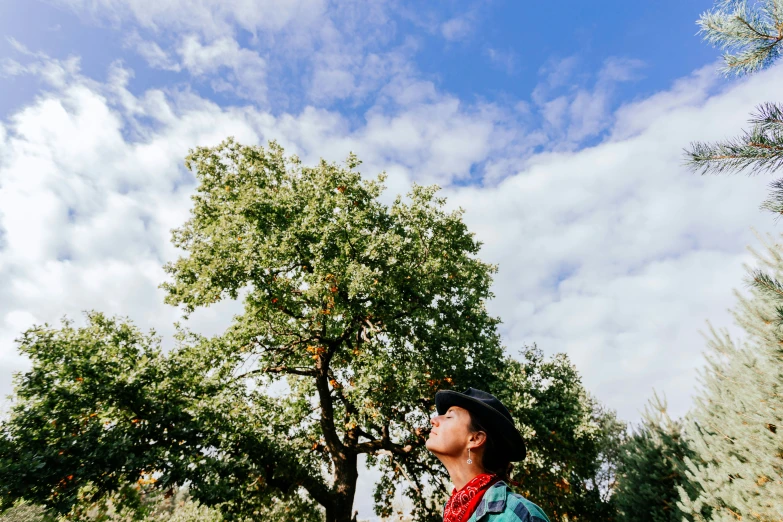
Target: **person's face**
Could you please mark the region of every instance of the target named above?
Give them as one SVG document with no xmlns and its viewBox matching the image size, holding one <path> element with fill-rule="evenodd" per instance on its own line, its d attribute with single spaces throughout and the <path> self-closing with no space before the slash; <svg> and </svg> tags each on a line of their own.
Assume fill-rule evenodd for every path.
<svg viewBox="0 0 783 522">
<path fill-rule="evenodd" d="M 436 416 L 431 419 L 432 428 L 426 443 L 426 448 L 433 453 L 437 455 L 450 456 L 460 456 L 465 453 L 471 438 L 471 434 L 469 430 L 470 422 L 470 416 L 466 409 L 456 406 L 452 406 L 445 414 Z"/>
</svg>

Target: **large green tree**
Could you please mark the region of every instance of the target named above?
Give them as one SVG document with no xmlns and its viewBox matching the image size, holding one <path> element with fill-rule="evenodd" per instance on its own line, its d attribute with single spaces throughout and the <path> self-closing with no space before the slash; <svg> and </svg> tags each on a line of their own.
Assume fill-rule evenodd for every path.
<svg viewBox="0 0 783 522">
<path fill-rule="evenodd" d="M 272 142 L 269 147 L 243 146 L 230 140 L 216 147 L 195 149 L 186 161 L 199 182 L 190 219 L 174 233 L 174 242 L 186 255 L 166 267 L 173 279 L 164 285 L 169 303 L 182 305 L 186 312 L 229 298 L 244 298 L 244 312 L 236 318 L 223 339 L 249 360 L 243 378 L 253 378 L 262 386 L 285 379 L 286 395 L 293 403 L 313 406 L 310 415 L 291 414 L 287 439 L 273 453 L 318 455 L 325 474 L 315 473 L 312 465 L 289 466 L 279 473 L 309 477 L 302 485 L 325 510 L 327 521 L 348 521 L 351 517 L 360 455 L 391 455 L 377 461 L 384 476 L 399 477 L 403 472 L 419 515 L 437 508 L 424 503 L 421 491 L 431 478 L 432 460 L 422 445 L 436 389 L 480 382 L 492 386 L 504 360 L 496 329 L 497 321 L 485 309 L 494 268 L 477 258 L 480 245 L 462 222 L 460 211 L 447 212 L 435 189 L 415 186 L 406 199 L 398 198 L 389 206 L 381 204 L 382 180 L 365 180 L 355 169 L 360 162 L 352 155 L 344 167 L 324 162 L 310 168 Z"/>
<path fill-rule="evenodd" d="M 323 450 L 291 437 L 292 421 L 313 414 L 315 396 L 302 400 L 295 395 L 271 397 L 252 389 L 236 376 L 247 371 L 247 358 L 222 340 L 181 335 L 177 346 L 164 354 L 155 335 L 144 334 L 128 322 L 89 313 L 86 326 L 76 328 L 69 321 L 58 327 L 34 327 L 19 338 L 20 351 L 31 359 L 32 369 L 17 377 L 15 401 L 9 419 L 2 424 L 0 463 L 0 499 L 5 507 L 23 499 L 78 518 L 118 512 L 105 520 L 161 520 L 159 496 L 173 496 L 181 484 L 189 484 L 189 494 L 199 503 L 220 508 L 227 519 L 323 520 L 325 511 L 302 486 L 324 478 Z M 586 395 L 575 369 L 563 354 L 546 360 L 537 348 L 528 348 L 513 359 L 504 359 L 494 390 L 514 411 L 518 425 L 528 438 L 529 459 L 518 465 L 514 477 L 519 491 L 546 507 L 553 520 L 611 520 L 611 504 L 604 494 L 612 490 L 605 478 L 606 450 L 616 446 L 615 434 L 623 427 Z M 404 470 L 389 451 L 370 458 L 375 465 L 396 465 L 378 484 L 376 498 L 380 515 L 391 516 L 391 501 L 399 487 L 411 486 Z M 437 519 L 445 490 L 421 489 L 418 500 L 435 508 L 419 514 L 418 519 Z M 429 460 L 418 464 L 443 485 L 446 478 L 443 468 Z"/>
<path fill-rule="evenodd" d="M 356 170 L 358 161 L 352 156 L 344 167 L 324 162 L 308 168 L 273 143 L 268 148 L 242 146 L 229 139 L 217 147 L 196 149 L 186 160 L 199 182 L 190 219 L 173 235 L 184 256 L 166 267 L 172 278 L 164 285 L 169 303 L 182 305 L 185 314 L 223 299 L 244 299 L 244 309 L 223 335 L 208 339 L 181 331 L 176 348 L 164 353 L 154 335 L 144 334 L 127 322 L 90 313 L 87 326 L 36 327 L 20 337 L 19 349 L 32 360 L 32 370 L 18 377 L 15 407 L 1 429 L 0 487 L 5 505 L 21 498 L 79 516 L 107 501 L 138 503 L 136 487 L 171 489 L 187 483 L 196 502 L 221 508 L 226 517 L 342 521 L 351 520 L 361 454 L 382 473 L 375 496 L 378 514 L 389 515 L 393 498 L 399 491 L 412 499 L 417 520 L 439 520 L 448 490 L 445 469 L 423 448 L 437 389 L 476 386 L 498 394 L 511 408 L 529 444 L 529 458 L 514 473 L 521 491 L 549 509 L 554 519 L 587 520 L 607 510 L 606 456 L 616 421 L 585 393 L 576 370 L 564 355 L 547 360 L 537 348 L 526 349 L 515 359 L 504 353 L 495 330 L 498 322 L 484 309 L 494 268 L 477 258 L 480 245 L 462 222 L 460 211 L 447 212 L 435 189 L 415 186 L 407 198 L 381 204 L 382 180 L 364 180 Z"/>
<path fill-rule="evenodd" d="M 274 473 L 275 468 L 289 466 L 290 455 L 273 453 L 288 426 L 279 418 L 297 411 L 266 399 L 232 377 L 241 361 L 218 340 L 210 341 L 193 336 L 181 336 L 178 348 L 163 354 L 157 336 L 143 333 L 128 322 L 91 313 L 85 327 L 77 328 L 67 321 L 59 329 L 45 326 L 29 329 L 18 341 L 20 352 L 30 358 L 33 368 L 17 377 L 13 407 L 3 424 L 0 444 L 0 502 L 4 508 L 21 499 L 44 505 L 59 513 L 80 517 L 111 500 L 135 510 L 142 507 L 138 489 L 153 487 L 167 491 L 190 482 L 195 496 L 208 504 L 219 504 L 228 513 L 248 515 L 263 512 L 272 501 L 286 502 L 305 512 L 314 508 L 299 504 L 297 477 L 293 473 L 282 476 Z"/>
</svg>

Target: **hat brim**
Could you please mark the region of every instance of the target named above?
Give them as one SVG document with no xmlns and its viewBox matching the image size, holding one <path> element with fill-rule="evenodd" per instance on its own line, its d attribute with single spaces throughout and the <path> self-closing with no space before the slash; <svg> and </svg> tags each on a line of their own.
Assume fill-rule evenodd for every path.
<svg viewBox="0 0 783 522">
<path fill-rule="evenodd" d="M 515 462 L 524 460 L 526 456 L 526 447 L 524 439 L 521 434 L 511 421 L 498 411 L 479 400 L 461 393 L 451 390 L 443 390 L 436 393 L 435 399 L 436 409 L 439 415 L 446 413 L 450 407 L 455 406 L 461 407 L 477 415 L 481 423 L 491 434 L 497 436 L 496 441 L 501 444 L 508 453 L 510 462 Z"/>
</svg>

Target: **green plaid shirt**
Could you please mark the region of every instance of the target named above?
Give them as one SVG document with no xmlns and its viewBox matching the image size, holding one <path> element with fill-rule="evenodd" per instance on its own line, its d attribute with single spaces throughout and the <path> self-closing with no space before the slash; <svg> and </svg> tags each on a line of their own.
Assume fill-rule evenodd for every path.
<svg viewBox="0 0 783 522">
<path fill-rule="evenodd" d="M 538 506 L 521 496 L 511 491 L 505 482 L 499 481 L 487 490 L 468 522 L 477 522 L 481 521 L 492 522 L 550 522 L 548 518 Z"/>
</svg>

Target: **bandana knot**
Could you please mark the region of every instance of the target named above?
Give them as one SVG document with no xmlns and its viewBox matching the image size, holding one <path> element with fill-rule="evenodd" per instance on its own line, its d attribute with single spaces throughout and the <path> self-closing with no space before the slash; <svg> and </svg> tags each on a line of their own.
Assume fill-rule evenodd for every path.
<svg viewBox="0 0 783 522">
<path fill-rule="evenodd" d="M 446 504 L 444 514 L 444 522 L 466 522 L 470 517 L 486 491 L 492 485 L 500 479 L 496 475 L 483 473 L 475 477 L 462 488 L 458 491 L 454 489 L 451 496 Z"/>
</svg>

